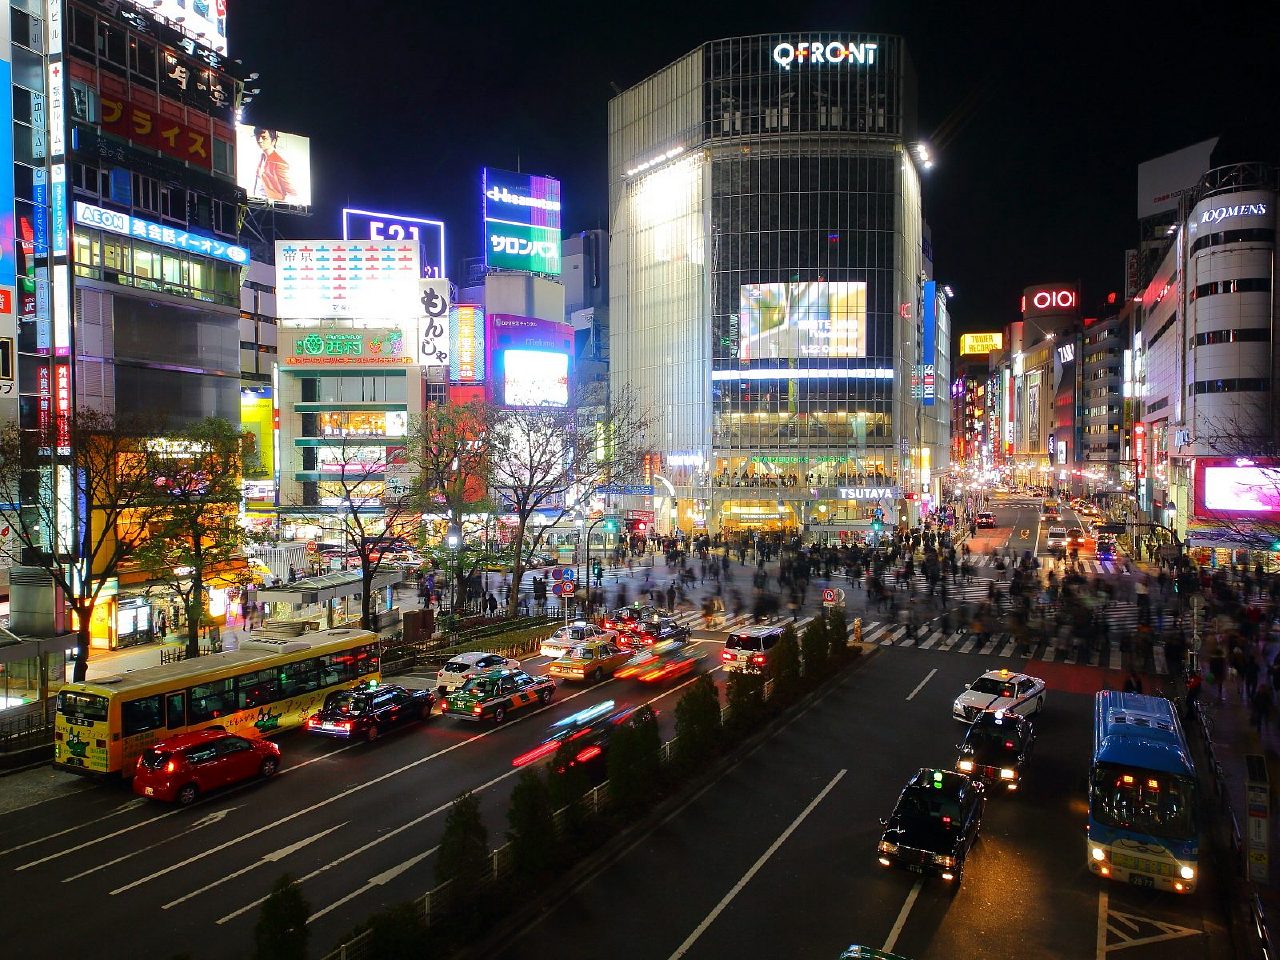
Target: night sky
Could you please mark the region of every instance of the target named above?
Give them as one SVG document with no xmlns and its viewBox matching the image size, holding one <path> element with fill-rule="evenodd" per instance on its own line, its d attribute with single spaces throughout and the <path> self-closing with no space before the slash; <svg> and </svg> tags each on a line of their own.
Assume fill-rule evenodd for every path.
<svg viewBox="0 0 1280 960">
<path fill-rule="evenodd" d="M 606 132 L 611 83 L 624 90 L 705 41 L 727 36 L 812 30 L 902 34 L 918 71 L 921 133 L 933 143 L 937 162 L 925 181 L 925 215 L 932 229 L 936 277 L 956 289 L 951 308 L 957 330 L 996 329 L 1015 318 L 1021 288 L 1034 282 L 1080 279 L 1086 311 L 1123 282 L 1123 249 L 1136 245 L 1136 166 L 1142 161 L 1216 135 L 1223 137 L 1214 161 L 1280 160 L 1280 57 L 1269 3 L 1112 2 L 1108 4 L 967 2 L 653 3 L 458 2 L 449 0 L 229 0 L 229 52 L 261 75 L 245 121 L 312 137 L 314 217 L 279 219 L 281 234 L 301 238 L 341 237 L 340 209 L 346 205 L 439 218 L 447 222 L 449 264 L 481 253 L 479 169 L 488 164 L 562 179 L 565 233 L 607 225 Z"/>
</svg>

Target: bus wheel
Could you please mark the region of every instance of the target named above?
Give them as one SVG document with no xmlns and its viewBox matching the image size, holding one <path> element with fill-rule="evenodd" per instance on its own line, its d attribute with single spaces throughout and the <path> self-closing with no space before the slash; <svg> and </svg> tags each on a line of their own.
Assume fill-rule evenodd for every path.
<svg viewBox="0 0 1280 960">
<path fill-rule="evenodd" d="M 179 806 L 189 806 L 194 803 L 198 796 L 199 792 L 198 787 L 194 784 L 187 784 L 177 792 L 176 799 Z"/>
</svg>

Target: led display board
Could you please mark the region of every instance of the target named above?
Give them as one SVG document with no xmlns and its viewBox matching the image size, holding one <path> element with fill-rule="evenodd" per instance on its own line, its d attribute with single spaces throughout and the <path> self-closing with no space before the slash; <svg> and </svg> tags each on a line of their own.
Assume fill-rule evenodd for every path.
<svg viewBox="0 0 1280 960">
<path fill-rule="evenodd" d="M 573 352 L 573 329 L 569 324 L 511 315 L 493 314 L 488 317 L 486 341 L 489 391 L 491 400 L 504 406 L 565 406 L 569 401 L 569 374 Z"/>
<path fill-rule="evenodd" d="M 458 303 L 450 311 L 450 380 L 456 383 L 476 383 L 485 380 L 485 323 L 483 306 Z"/>
<path fill-rule="evenodd" d="M 489 168 L 484 168 L 482 181 L 485 234 L 485 262 L 487 267 L 556 275 L 561 272 L 561 205 L 560 182 L 556 179 Z"/>
<path fill-rule="evenodd" d="M 411 344 L 401 330 L 392 328 L 335 330 L 328 327 L 319 329 L 296 329 L 279 331 L 284 342 L 279 346 L 283 365 L 291 369 L 308 368 L 358 367 L 392 367 L 413 364 Z"/>
<path fill-rule="evenodd" d="M 251 203 L 266 204 L 280 203 L 308 207 L 312 201 L 309 138 L 264 127 L 236 124 L 236 143 L 237 183 L 244 188 Z"/>
<path fill-rule="evenodd" d="M 309 241 L 276 241 L 277 316 L 282 319 L 315 319 L 333 317 L 350 317 L 359 319 L 416 321 L 422 311 L 419 294 L 420 270 L 417 245 L 410 242 L 311 240 Z"/>
<path fill-rule="evenodd" d="M 960 338 L 960 355 L 985 355 L 994 350 L 1003 350 L 1003 334 L 998 332 L 988 333 L 962 334 Z"/>
<path fill-rule="evenodd" d="M 349 240 L 361 239 L 416 242 L 419 246 L 422 278 L 445 278 L 445 226 L 442 221 L 396 214 L 376 212 L 344 207 L 343 212 L 343 238 Z"/>
<path fill-rule="evenodd" d="M 740 287 L 739 328 L 741 332 L 738 355 L 740 360 L 772 358 L 861 358 L 866 356 L 867 284 L 860 282 L 819 282 L 746 284 Z"/>
<path fill-rule="evenodd" d="M 210 257 L 240 266 L 246 266 L 249 261 L 249 249 L 213 237 L 209 237 L 102 208 L 77 200 L 74 205 L 75 224 L 95 228 L 187 252 Z"/>
<path fill-rule="evenodd" d="M 1242 458 L 1198 458 L 1195 462 L 1194 491 L 1194 516 L 1203 519 L 1273 520 L 1280 517 L 1280 460 L 1265 458 Z"/>
<path fill-rule="evenodd" d="M 132 5 L 161 17 L 177 25 L 199 43 L 223 54 L 227 53 L 227 0 L 128 0 Z"/>
</svg>

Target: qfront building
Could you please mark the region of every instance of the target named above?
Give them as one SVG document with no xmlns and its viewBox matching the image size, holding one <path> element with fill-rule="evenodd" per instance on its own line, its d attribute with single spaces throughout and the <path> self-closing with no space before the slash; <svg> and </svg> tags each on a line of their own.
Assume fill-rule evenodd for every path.
<svg viewBox="0 0 1280 960">
<path fill-rule="evenodd" d="M 610 101 L 610 380 L 614 392 L 630 386 L 649 406 L 661 472 L 654 476 L 659 529 L 714 534 L 778 529 L 829 537 L 915 521 L 937 493 L 937 476 L 947 468 L 949 422 L 946 299 L 933 284 L 918 176 L 928 154 L 915 141 L 915 76 L 903 41 L 895 36 L 829 34 L 741 36 L 707 43 Z"/>
</svg>

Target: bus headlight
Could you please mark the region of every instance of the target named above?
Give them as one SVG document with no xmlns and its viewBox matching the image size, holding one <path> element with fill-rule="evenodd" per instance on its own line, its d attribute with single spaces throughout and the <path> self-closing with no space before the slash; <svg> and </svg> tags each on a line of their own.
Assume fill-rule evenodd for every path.
<svg viewBox="0 0 1280 960">
<path fill-rule="evenodd" d="M 1102 847 L 1091 847 L 1091 855 L 1094 860 L 1100 862 L 1104 861 L 1106 858 L 1106 852 Z"/>
<path fill-rule="evenodd" d="M 1194 879 L 1195 875 L 1195 869 L 1190 866 L 1184 865 L 1179 868 L 1179 873 L 1182 879 L 1190 881 Z"/>
<path fill-rule="evenodd" d="M 965 759 L 967 760 L 960 760 L 958 764 L 958 769 L 962 772 L 968 773 L 973 771 L 974 767 L 974 761 Z"/>
<path fill-rule="evenodd" d="M 1000 777 L 1005 780 L 1014 780 L 1016 777 L 1016 773 L 1014 769 L 1010 768 L 1002 768 L 1000 771 Z"/>
</svg>

